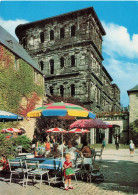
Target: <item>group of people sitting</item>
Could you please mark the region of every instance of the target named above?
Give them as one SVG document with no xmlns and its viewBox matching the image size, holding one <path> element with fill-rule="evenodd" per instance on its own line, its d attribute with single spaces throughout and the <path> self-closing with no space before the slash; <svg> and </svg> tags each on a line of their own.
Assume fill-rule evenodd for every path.
<svg viewBox="0 0 138 195">
<path fill-rule="evenodd" d="M 62 145 L 62 143 L 59 144 L 55 142 L 52 145 L 53 147 L 51 148 L 51 144 L 49 140 L 46 140 L 45 146 L 46 154 L 47 157 L 52 157 L 56 158 L 61 157 L 62 153 L 64 154 L 64 157 L 66 153 L 69 153 L 71 155 L 71 159 L 74 160 L 76 159 L 77 154 L 79 154 L 82 158 L 82 156 L 88 158 L 92 157 L 91 156 L 91 150 L 86 141 L 83 142 L 83 145 L 81 150 L 77 149 L 74 145 L 72 141 L 68 141 L 66 146 L 66 142 L 64 140 Z"/>
</svg>

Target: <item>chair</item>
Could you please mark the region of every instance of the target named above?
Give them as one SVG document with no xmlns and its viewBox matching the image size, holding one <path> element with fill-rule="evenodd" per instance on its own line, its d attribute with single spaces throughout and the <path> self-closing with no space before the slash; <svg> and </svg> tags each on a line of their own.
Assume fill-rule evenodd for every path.
<svg viewBox="0 0 138 195">
<path fill-rule="evenodd" d="M 46 163 L 46 166 L 48 166 L 51 171 L 51 175 L 49 176 L 51 176 L 48 181 L 49 185 L 51 184 L 49 183 L 55 183 L 53 184 L 57 183 L 61 183 L 62 179 L 62 163 L 61 159 L 49 159 L 51 158 L 47 159 L 45 163 Z M 43 166 L 41 167 L 45 166 L 44 164 L 40 166 Z"/>
<path fill-rule="evenodd" d="M 98 155 L 101 162 L 102 160 L 102 155 L 103 149 L 99 150 L 101 151 L 95 151 L 95 159 Z"/>
<path fill-rule="evenodd" d="M 39 181 L 40 185 L 40 188 L 42 183 L 42 178 L 44 174 L 47 174 L 48 182 L 49 180 L 49 170 L 43 169 L 40 168 L 40 166 L 39 161 L 34 161 L 28 160 L 26 161 L 25 162 L 26 167 L 27 171 L 27 176 L 26 185 L 27 186 L 29 176 L 33 177 L 31 176 L 33 176 L 35 182 L 36 178 L 36 176 L 40 176 L 40 183 Z M 30 171 L 28 171 L 31 167 L 32 170 Z"/>
<path fill-rule="evenodd" d="M 92 147 L 91 152 L 92 157 L 91 155 L 92 159 L 93 164 L 95 162 L 96 154 L 95 149 L 94 150 Z"/>
<path fill-rule="evenodd" d="M 17 145 L 16 151 L 19 153 L 17 154 L 22 153 L 22 146 L 20 145 L 18 147 Z"/>
<path fill-rule="evenodd" d="M 75 173 L 75 175 L 74 175 L 76 183 L 77 183 L 77 175 L 80 174 L 80 170 L 82 169 L 83 158 L 81 156 L 77 155 L 77 157 L 74 163 L 73 164 L 73 169 Z M 80 167 L 79 168 L 79 166 L 80 166 Z"/>
<path fill-rule="evenodd" d="M 22 175 L 23 177 L 23 188 L 24 186 L 25 174 L 26 172 L 23 167 L 22 159 L 8 159 L 8 161 L 10 172 L 10 185 L 12 180 L 12 175 L 15 174 L 19 176 Z"/>
</svg>

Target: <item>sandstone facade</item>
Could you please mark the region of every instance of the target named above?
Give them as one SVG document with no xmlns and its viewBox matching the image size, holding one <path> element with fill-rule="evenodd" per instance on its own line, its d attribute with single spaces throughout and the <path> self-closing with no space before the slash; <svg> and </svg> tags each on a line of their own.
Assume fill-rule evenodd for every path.
<svg viewBox="0 0 138 195">
<path fill-rule="evenodd" d="M 127 91 L 129 96 L 129 123 L 134 122 L 137 118 L 138 120 L 138 85 L 135 86 L 135 87 Z"/>
</svg>

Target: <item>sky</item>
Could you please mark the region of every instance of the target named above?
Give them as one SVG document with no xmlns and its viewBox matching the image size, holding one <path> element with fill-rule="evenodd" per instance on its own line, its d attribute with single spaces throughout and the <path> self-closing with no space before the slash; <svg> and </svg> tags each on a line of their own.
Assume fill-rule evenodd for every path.
<svg viewBox="0 0 138 195">
<path fill-rule="evenodd" d="M 120 95 L 121 105 L 126 108 L 129 104 L 129 97 L 126 91 L 132 88 L 138 84 L 138 1 L 6 1 L 2 0 L 0 3 L 0 25 L 4 28 L 10 33 L 14 36 L 16 36 L 14 32 L 17 25 L 42 19 L 82 9 L 89 7 L 94 7 L 95 11 L 103 26 L 107 34 L 103 37 L 102 54 L 104 59 L 103 64 L 113 79 L 112 83 L 116 83 L 121 91 Z"/>
</svg>

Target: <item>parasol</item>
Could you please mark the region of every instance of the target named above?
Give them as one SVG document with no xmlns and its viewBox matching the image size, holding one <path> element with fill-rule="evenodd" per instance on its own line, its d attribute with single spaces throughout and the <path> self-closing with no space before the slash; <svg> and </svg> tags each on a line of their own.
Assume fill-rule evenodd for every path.
<svg viewBox="0 0 138 195">
<path fill-rule="evenodd" d="M 108 128 L 108 125 L 101 120 L 99 119 L 80 119 L 82 120 L 78 120 L 71 124 L 70 127 L 71 128 L 101 128 L 105 129 Z"/>
<path fill-rule="evenodd" d="M 14 121 L 23 120 L 23 117 L 20 116 L 16 114 L 9 112 L 1 110 L 0 111 L 0 122 L 2 122 L 7 121 L 5 122 L 10 121 Z"/>
<path fill-rule="evenodd" d="M 67 131 L 61 128 L 52 128 L 48 130 L 45 131 L 49 133 L 51 132 L 56 133 L 66 133 Z"/>
<path fill-rule="evenodd" d="M 84 133 L 88 133 L 90 131 L 88 130 L 76 128 L 75 129 L 69 130 L 68 133 L 77 133 L 81 134 Z"/>
<path fill-rule="evenodd" d="M 94 118 L 97 116 L 90 111 L 78 105 L 73 104 L 69 103 L 59 102 L 57 103 L 53 103 L 47 104 L 43 107 L 40 107 L 32 111 L 27 113 L 27 117 L 36 118 L 41 116 L 54 118 L 63 119 L 68 119 L 85 118 Z"/>
<path fill-rule="evenodd" d="M 9 128 L 5 129 L 3 129 L 2 128 L 1 133 L 19 133 L 23 132 L 19 129 L 15 128 Z"/>
</svg>

